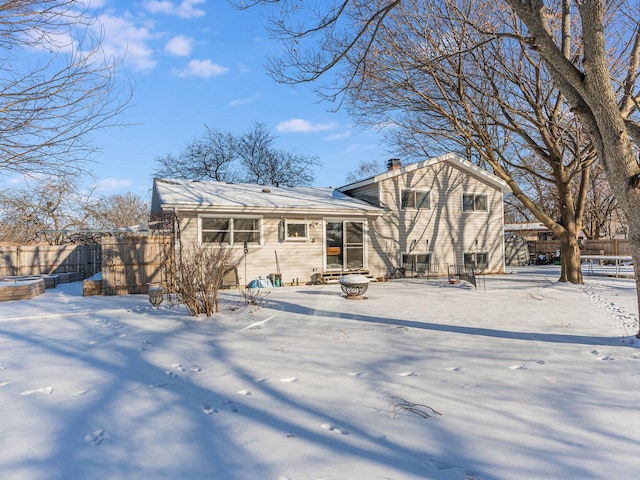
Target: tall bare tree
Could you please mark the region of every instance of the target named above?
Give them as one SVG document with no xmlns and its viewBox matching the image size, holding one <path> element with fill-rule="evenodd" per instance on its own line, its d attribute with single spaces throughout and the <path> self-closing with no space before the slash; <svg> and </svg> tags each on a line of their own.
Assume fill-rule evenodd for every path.
<svg viewBox="0 0 640 480">
<path fill-rule="evenodd" d="M 105 56 L 100 47 L 101 38 L 91 34 L 93 20 L 86 8 L 86 2 L 78 0 L 7 0 L 0 5 L 0 173 L 9 172 L 27 175 L 61 175 L 78 173 L 94 150 L 88 134 L 113 124 L 115 118 L 126 105 L 130 96 L 126 82 L 122 82 L 116 74 L 116 61 Z"/>
<path fill-rule="evenodd" d="M 319 164 L 316 158 L 293 153 L 278 149 L 274 146 L 275 138 L 264 123 L 254 123 L 247 131 L 239 135 L 205 126 L 205 134 L 184 146 L 179 156 L 169 155 L 155 158 L 158 165 L 154 175 L 163 178 L 184 178 L 198 180 L 233 181 L 278 186 L 310 185 L 315 177 L 314 170 Z"/>
<path fill-rule="evenodd" d="M 640 264 L 640 167 L 635 155 L 640 139 L 640 126 L 637 122 L 638 92 L 637 79 L 640 62 L 640 25 L 637 20 L 637 2 L 630 0 L 607 2 L 603 0 L 429 0 L 345 0 L 329 2 L 306 2 L 302 5 L 293 0 L 256 0 L 246 6 L 273 4 L 277 7 L 272 30 L 287 46 L 289 55 L 274 62 L 273 71 L 278 79 L 285 82 L 314 81 L 322 77 L 329 79 L 336 95 L 358 87 L 359 78 L 366 74 L 372 60 L 383 51 L 376 40 L 387 31 L 388 22 L 393 23 L 393 12 L 418 6 L 423 19 L 417 26 L 438 39 L 442 48 L 433 53 L 432 44 L 415 44 L 431 64 L 437 66 L 437 61 L 464 57 L 469 53 L 485 53 L 488 67 L 502 71 L 504 67 L 500 54 L 515 44 L 522 55 L 527 55 L 545 69 L 562 98 L 551 103 L 560 107 L 559 113 L 566 115 L 563 104 L 570 106 L 569 112 L 577 117 L 581 130 L 590 139 L 588 148 L 581 142 L 567 145 L 565 137 L 560 136 L 558 161 L 564 159 L 568 149 L 580 154 L 579 161 L 589 158 L 591 152 L 601 160 L 612 188 L 621 207 L 628 217 L 634 265 Z M 504 92 L 503 83 L 495 83 L 486 93 Z M 415 69 L 410 73 L 416 77 L 430 73 Z M 563 129 L 572 126 L 569 122 L 549 127 Z M 469 38 L 461 42 L 459 32 L 470 32 Z M 636 285 L 640 290 L 640 270 L 636 268 Z M 575 208 L 568 203 L 561 203 L 561 208 Z M 563 224 L 571 218 L 563 212 Z M 575 212 L 575 221 L 580 222 L 582 217 Z M 325 76 L 329 71 L 337 71 L 334 76 Z M 300 12 L 305 6 L 310 7 L 305 14 Z M 580 183 L 589 183 L 584 175 Z M 427 90 L 423 93 L 428 97 L 432 91 Z M 485 127 L 488 131 L 493 125 L 488 123 Z M 539 91 L 534 89 L 530 94 L 537 95 Z"/>
</svg>

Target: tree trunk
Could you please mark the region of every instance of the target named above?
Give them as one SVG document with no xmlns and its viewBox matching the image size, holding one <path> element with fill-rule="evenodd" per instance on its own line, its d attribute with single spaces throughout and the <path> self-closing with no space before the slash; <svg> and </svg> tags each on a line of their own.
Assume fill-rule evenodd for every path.
<svg viewBox="0 0 640 480">
<path fill-rule="evenodd" d="M 569 282 L 573 284 L 583 284 L 583 278 L 581 264 L 581 252 L 575 235 L 568 234 L 560 237 L 561 244 L 560 249 L 561 273 L 559 281 L 562 282 Z"/>
</svg>

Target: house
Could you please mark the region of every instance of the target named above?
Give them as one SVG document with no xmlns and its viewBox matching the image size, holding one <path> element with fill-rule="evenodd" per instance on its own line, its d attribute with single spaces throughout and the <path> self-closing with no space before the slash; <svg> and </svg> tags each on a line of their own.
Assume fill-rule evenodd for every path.
<svg viewBox="0 0 640 480">
<path fill-rule="evenodd" d="M 174 212 L 179 221 L 181 240 L 215 246 L 224 245 L 237 250 L 241 285 L 253 279 L 280 272 L 284 283 L 304 283 L 315 282 L 351 271 L 363 271 L 375 277 L 415 274 L 447 274 L 447 265 L 473 265 L 487 272 L 504 272 L 503 193 L 509 188 L 502 180 L 456 155 L 449 154 L 402 167 L 397 159 L 390 160 L 386 172 L 336 189 L 308 187 L 279 187 L 206 181 L 154 179 L 151 213 Z"/>
</svg>

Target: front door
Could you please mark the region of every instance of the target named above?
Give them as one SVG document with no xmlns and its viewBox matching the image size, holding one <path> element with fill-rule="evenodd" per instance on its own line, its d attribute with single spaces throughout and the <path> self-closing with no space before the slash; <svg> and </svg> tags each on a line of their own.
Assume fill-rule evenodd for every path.
<svg viewBox="0 0 640 480">
<path fill-rule="evenodd" d="M 340 270 L 355 269 L 364 267 L 364 221 L 327 221 L 325 225 L 326 251 L 326 259 L 325 268 L 328 270 Z"/>
</svg>

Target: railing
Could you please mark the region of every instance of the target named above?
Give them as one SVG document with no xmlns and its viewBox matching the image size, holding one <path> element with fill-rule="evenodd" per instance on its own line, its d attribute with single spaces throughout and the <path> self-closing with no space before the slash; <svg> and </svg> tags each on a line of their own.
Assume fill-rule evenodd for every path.
<svg viewBox="0 0 640 480">
<path fill-rule="evenodd" d="M 477 289 L 477 286 L 475 270 L 472 266 L 465 265 L 465 266 L 452 265 L 448 265 L 448 277 L 449 283 L 457 283 L 461 281 L 466 281 L 470 283 Z"/>
</svg>

